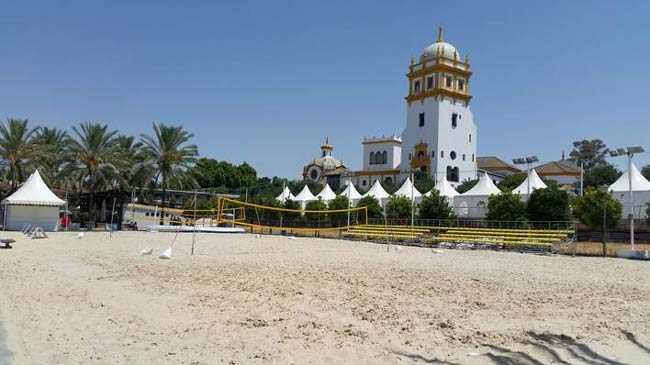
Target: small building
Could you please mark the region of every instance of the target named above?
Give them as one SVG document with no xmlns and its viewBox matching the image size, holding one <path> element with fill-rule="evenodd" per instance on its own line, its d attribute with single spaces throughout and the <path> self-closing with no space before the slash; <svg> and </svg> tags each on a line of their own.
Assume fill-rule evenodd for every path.
<svg viewBox="0 0 650 365">
<path fill-rule="evenodd" d="M 18 190 L 8 197 L 2 200 L 3 224 L 5 230 L 22 230 L 25 225 L 39 226 L 46 231 L 53 231 L 57 229 L 59 224 L 59 215 L 60 207 L 67 203 L 55 195 L 44 182 L 38 171 L 35 171 Z"/>
<path fill-rule="evenodd" d="M 538 166 L 534 168 L 538 175 L 547 179 L 555 181 L 561 186 L 572 186 L 580 180 L 581 171 L 578 165 L 571 161 L 562 159 L 562 160 L 549 162 Z"/>
<path fill-rule="evenodd" d="M 332 189 L 337 190 L 342 186 L 341 181 L 342 176 L 346 176 L 350 173 L 346 166 L 340 161 L 333 157 L 333 145 L 329 143 L 329 139 L 327 137 L 325 143 L 321 147 L 321 157 L 314 159 L 303 167 L 303 180 L 316 182 L 323 186 L 329 184 Z"/>
<path fill-rule="evenodd" d="M 477 168 L 482 171 L 487 172 L 492 175 L 505 177 L 511 175 L 518 174 L 522 172 L 522 170 L 511 164 L 506 162 L 498 157 L 494 156 L 487 156 L 483 157 L 477 157 Z"/>
<path fill-rule="evenodd" d="M 362 143 L 363 149 L 363 169 L 354 173 L 354 183 L 363 190 L 367 190 L 377 181 L 395 184 L 399 184 L 398 177 L 400 176 L 401 154 L 401 138 L 397 136 L 388 136 L 390 137 L 370 138 L 364 138 Z"/>
</svg>

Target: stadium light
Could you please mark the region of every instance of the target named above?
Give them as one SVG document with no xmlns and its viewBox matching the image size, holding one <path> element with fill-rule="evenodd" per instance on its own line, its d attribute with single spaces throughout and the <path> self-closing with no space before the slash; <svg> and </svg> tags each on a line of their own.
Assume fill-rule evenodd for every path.
<svg viewBox="0 0 650 365">
<path fill-rule="evenodd" d="M 526 164 L 527 166 L 527 179 L 526 177 L 527 185 L 527 197 L 529 200 L 530 196 L 530 168 L 531 164 L 539 161 L 539 159 L 536 155 L 532 155 L 534 156 L 530 156 L 521 158 L 516 158 L 512 160 L 514 164 L 519 165 L 521 165 Z"/>
<path fill-rule="evenodd" d="M 626 155 L 628 158 L 628 169 L 627 173 L 628 175 L 629 197 L 630 215 L 629 213 L 630 225 L 630 241 L 632 250 L 635 250 L 634 223 L 634 203 L 633 198 L 632 175 L 632 158 L 634 154 L 645 152 L 644 151 L 643 147 L 639 146 L 632 146 L 634 147 L 620 148 L 614 150 L 610 150 L 610 156 L 615 157 Z"/>
</svg>

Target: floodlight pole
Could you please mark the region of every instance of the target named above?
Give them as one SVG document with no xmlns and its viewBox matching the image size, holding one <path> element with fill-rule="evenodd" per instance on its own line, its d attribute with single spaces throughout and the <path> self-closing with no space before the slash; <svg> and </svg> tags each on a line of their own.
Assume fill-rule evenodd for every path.
<svg viewBox="0 0 650 365">
<path fill-rule="evenodd" d="M 348 184 L 347 188 L 348 192 L 347 193 L 348 202 L 347 221 L 347 226 L 349 230 L 350 224 L 350 213 L 351 205 L 352 205 L 350 197 L 351 187 L 351 178 L 352 177 L 348 176 Z"/>
<path fill-rule="evenodd" d="M 630 214 L 630 238 L 631 246 L 632 250 L 635 250 L 634 224 L 634 211 L 633 198 L 632 175 L 632 153 L 628 150 L 627 154 L 628 160 L 628 176 L 629 192 Z"/>
<path fill-rule="evenodd" d="M 580 168 L 580 196 L 583 196 L 584 184 L 584 161 L 581 161 Z"/>
<path fill-rule="evenodd" d="M 412 169 L 411 172 L 411 232 L 415 231 L 414 230 L 414 213 L 415 209 L 414 198 L 414 173 Z"/>
</svg>

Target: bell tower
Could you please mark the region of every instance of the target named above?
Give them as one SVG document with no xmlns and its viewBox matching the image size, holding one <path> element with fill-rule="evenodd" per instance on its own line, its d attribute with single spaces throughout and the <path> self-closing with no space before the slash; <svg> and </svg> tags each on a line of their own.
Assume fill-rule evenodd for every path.
<svg viewBox="0 0 650 365">
<path fill-rule="evenodd" d="M 453 185 L 457 185 L 463 181 L 476 178 L 476 127 L 469 105 L 472 98 L 469 90 L 471 76 L 469 56 L 465 54 L 464 61 L 455 47 L 444 41 L 443 28 L 439 26 L 437 41 L 426 48 L 417 60 L 412 56 L 409 66 L 407 76 L 409 88 L 406 98 L 407 110 L 407 123 L 402 135 L 402 169 L 409 168 L 413 170 L 425 171 L 436 181 L 444 177 Z"/>
</svg>

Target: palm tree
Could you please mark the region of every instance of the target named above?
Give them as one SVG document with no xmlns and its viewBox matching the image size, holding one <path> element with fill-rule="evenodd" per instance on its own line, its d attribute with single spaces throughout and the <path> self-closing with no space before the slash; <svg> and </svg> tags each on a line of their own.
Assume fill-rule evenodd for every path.
<svg viewBox="0 0 650 365">
<path fill-rule="evenodd" d="M 134 187 L 141 187 L 145 185 L 147 180 L 143 175 L 141 171 L 135 171 L 135 167 L 141 159 L 142 153 L 141 154 L 142 142 L 135 142 L 134 136 L 118 135 L 115 140 L 116 147 L 122 156 L 120 160 L 121 162 L 118 167 L 121 178 L 120 181 L 115 181 L 117 190 L 124 192 Z"/>
<path fill-rule="evenodd" d="M 71 176 L 70 171 L 72 167 L 68 147 L 69 136 L 65 130 L 54 127 L 55 128 L 42 127 L 36 133 L 32 139 L 36 153 L 34 159 L 36 165 L 47 182 L 54 187 L 57 188 L 67 185 L 65 180 Z"/>
<path fill-rule="evenodd" d="M 142 148 L 142 162 L 140 163 L 141 169 L 148 171 L 148 175 L 152 177 L 156 182 L 160 179 L 162 190 L 161 225 L 163 220 L 166 197 L 166 190 L 173 184 L 180 182 L 189 178 L 185 171 L 191 164 L 195 163 L 198 155 L 198 149 L 196 145 L 188 143 L 194 135 L 186 131 L 180 126 L 171 126 L 161 123 L 153 123 L 154 137 L 145 134 L 141 134 Z"/>
<path fill-rule="evenodd" d="M 80 187 L 84 184 L 88 186 L 90 210 L 90 219 L 94 223 L 94 193 L 97 187 L 104 187 L 119 178 L 119 174 L 116 165 L 120 164 L 123 157 L 116 145 L 116 131 L 109 130 L 107 125 L 96 123 L 84 122 L 77 126 L 72 127 L 76 138 L 69 138 L 70 149 L 70 156 L 75 162 L 76 168 L 79 173 Z"/>
<path fill-rule="evenodd" d="M 11 190 L 16 189 L 18 182 L 24 180 L 26 168 L 35 152 L 32 136 L 37 132 L 39 128 L 29 129 L 27 119 L 17 119 L 11 118 L 5 123 L 0 123 L 0 156 L 6 168 L 8 177 L 11 182 Z"/>
</svg>

